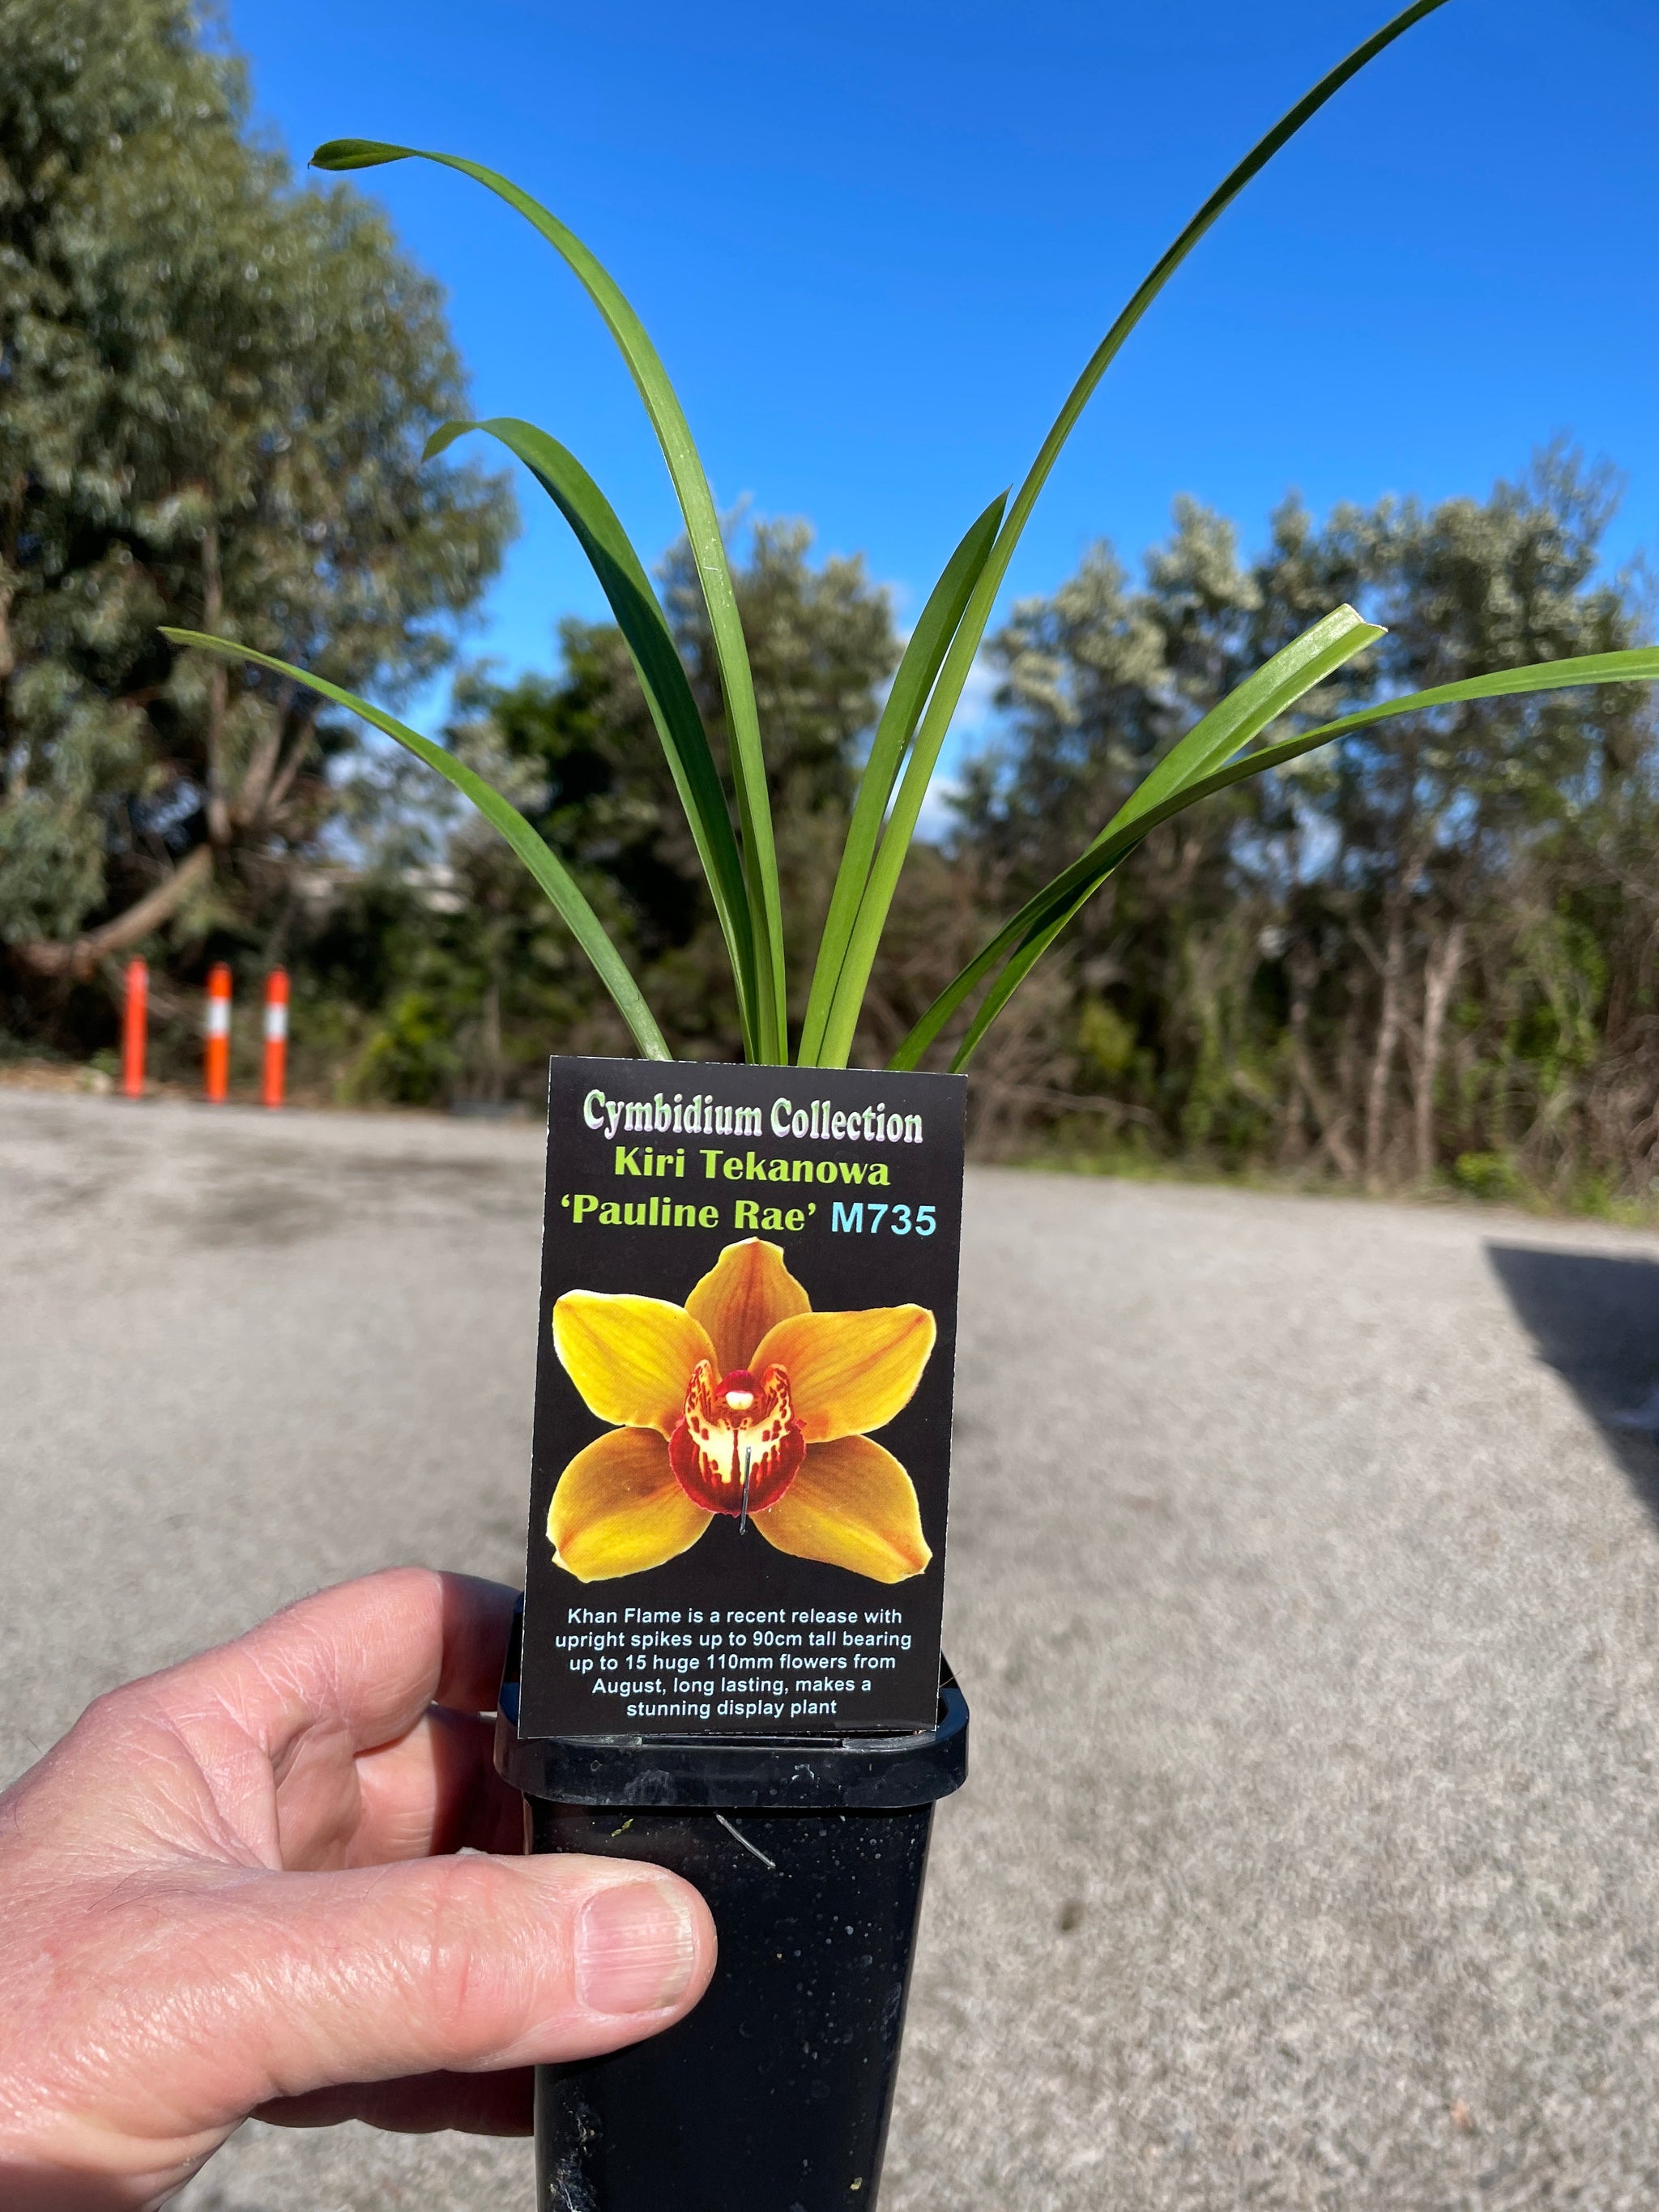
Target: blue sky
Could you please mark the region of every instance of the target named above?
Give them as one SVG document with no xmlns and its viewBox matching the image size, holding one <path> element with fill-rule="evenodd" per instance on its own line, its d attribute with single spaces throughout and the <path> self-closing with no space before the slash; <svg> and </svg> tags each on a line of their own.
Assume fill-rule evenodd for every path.
<svg viewBox="0 0 1659 2212">
<path fill-rule="evenodd" d="M 300 160 L 328 136 L 383 137 L 473 155 L 514 176 L 586 238 L 633 299 L 678 385 L 720 502 L 809 519 L 824 550 L 860 550 L 912 615 L 968 520 L 1026 466 L 1075 373 L 1146 265 L 1249 141 L 1388 12 L 1386 0 L 844 0 L 835 8 L 732 0 L 603 9 L 535 0 L 228 0 L 231 35 L 251 61 L 258 117 Z M 1010 577 L 1009 597 L 1052 589 L 1100 534 L 1132 556 L 1164 530 L 1172 495 L 1188 491 L 1237 518 L 1249 544 L 1289 484 L 1321 511 L 1334 499 L 1480 492 L 1562 430 L 1628 475 L 1613 556 L 1659 543 L 1655 265 L 1659 250 L 1659 6 L 1655 0 L 1451 0 L 1337 99 L 1199 247 L 1114 368 L 1046 492 Z M 444 283 L 479 411 L 525 414 L 572 446 L 606 490 L 649 562 L 676 532 L 660 459 L 620 361 L 573 279 L 511 212 L 453 174 L 409 164 L 367 176 L 410 252 Z M 533 485 L 522 488 L 526 526 L 471 646 L 511 668 L 550 665 L 556 617 L 602 610 L 581 559 Z"/>
</svg>

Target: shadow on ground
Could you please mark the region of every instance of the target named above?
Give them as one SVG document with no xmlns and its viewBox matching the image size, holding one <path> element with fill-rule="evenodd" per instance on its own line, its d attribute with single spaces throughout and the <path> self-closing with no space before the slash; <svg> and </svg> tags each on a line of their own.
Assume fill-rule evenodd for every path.
<svg viewBox="0 0 1659 2212">
<path fill-rule="evenodd" d="M 1487 1257 L 1515 1311 L 1534 1337 L 1541 1358 L 1562 1376 L 1600 1426 L 1636 1491 L 1654 1514 L 1659 1515 L 1659 1260 L 1493 1243 L 1487 1246 Z"/>
</svg>

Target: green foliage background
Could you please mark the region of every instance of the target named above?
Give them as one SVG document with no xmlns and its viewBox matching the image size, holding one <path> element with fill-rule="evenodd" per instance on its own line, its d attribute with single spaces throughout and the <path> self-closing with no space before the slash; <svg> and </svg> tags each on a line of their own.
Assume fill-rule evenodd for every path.
<svg viewBox="0 0 1659 2212">
<path fill-rule="evenodd" d="M 239 70 L 198 46 L 189 9 L 171 0 L 0 0 L 0 924 L 3 1048 L 82 1057 L 111 1044 L 124 958 L 151 959 L 161 1069 L 189 1079 L 200 977 L 211 957 L 231 959 L 245 1007 L 276 958 L 294 973 L 294 1073 L 311 1095 L 367 1103 L 534 1100 L 550 1049 L 629 1050 L 627 1035 L 573 942 L 502 845 L 420 769 L 281 684 L 172 653 L 157 624 L 218 630 L 393 704 L 448 661 L 513 526 L 500 479 L 419 454 L 430 430 L 466 407 L 439 295 L 350 188 L 296 189 L 283 161 L 250 142 Z M 1659 1165 L 1656 736 L 1646 690 L 1622 688 L 1480 704 L 1361 732 L 1156 830 L 1028 983 L 974 1064 L 976 1143 L 1123 1166 L 1187 1160 L 1382 1186 L 1448 1178 L 1478 1196 L 1539 1190 L 1577 1205 L 1646 1198 Z M 999 920 L 1070 860 L 1155 760 L 1249 672 L 1343 599 L 1390 632 L 1306 703 L 1322 715 L 1468 676 L 1637 644 L 1652 630 L 1644 576 L 1607 577 L 1600 554 L 1617 485 L 1561 445 L 1486 497 L 1310 514 L 1289 497 L 1247 556 L 1230 522 L 1188 501 L 1134 577 L 1103 543 L 1052 596 L 1021 605 L 988 645 L 1002 720 L 907 865 L 854 1056 L 884 1059 Z M 566 620 L 552 670 L 507 684 L 464 668 L 447 741 L 532 819 L 611 929 L 677 1053 L 739 1056 L 726 956 L 684 817 L 621 636 L 611 625 Z M 736 586 L 767 750 L 793 973 L 805 986 L 862 757 L 900 647 L 890 602 L 856 560 L 815 561 L 805 526 L 763 520 L 741 531 Z M 682 547 L 660 572 L 674 637 L 721 764 L 728 734 L 703 599 Z"/>
<path fill-rule="evenodd" d="M 513 512 L 501 483 L 467 468 L 421 466 L 423 437 L 465 397 L 436 287 L 398 254 L 380 217 L 349 189 L 295 191 L 283 159 L 250 142 L 240 67 L 201 48 L 185 0 L 0 0 L 0 934 L 10 950 L 11 1025 L 95 1030 L 106 1012 L 69 1003 L 112 957 L 166 930 L 166 957 L 185 971 L 216 932 L 269 936 L 288 863 L 322 836 L 339 803 L 330 767 L 355 741 L 289 690 L 240 684 L 172 651 L 156 633 L 167 620 L 230 621 L 249 641 L 391 695 L 429 678 L 453 653 L 454 625 L 496 568 Z M 31 978 L 58 987 L 42 1006 Z"/>
</svg>

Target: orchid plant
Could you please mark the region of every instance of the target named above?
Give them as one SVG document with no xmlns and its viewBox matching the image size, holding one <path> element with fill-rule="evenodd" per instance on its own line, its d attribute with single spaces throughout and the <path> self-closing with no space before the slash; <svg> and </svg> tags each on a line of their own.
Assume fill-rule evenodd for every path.
<svg viewBox="0 0 1659 2212">
<path fill-rule="evenodd" d="M 364 169 L 413 157 L 434 161 L 479 182 L 530 222 L 583 285 L 623 355 L 664 453 L 697 569 L 720 677 L 730 743 L 724 780 L 649 575 L 609 502 L 574 456 L 548 433 L 516 418 L 443 424 L 428 442 L 430 457 L 471 429 L 489 434 L 526 465 L 561 512 L 592 566 L 624 638 L 683 804 L 729 954 L 746 1058 L 787 1065 L 792 1050 L 779 876 L 757 704 L 720 520 L 683 410 L 643 325 L 607 270 L 557 218 L 502 175 L 461 156 L 349 138 L 319 147 L 313 163 L 328 172 Z M 892 899 L 948 730 L 1021 535 L 1060 451 L 1109 364 L 1172 274 L 1250 180 L 1364 66 L 1447 0 L 1414 0 L 1327 74 L 1252 149 L 1209 197 L 1133 292 L 1078 378 L 1018 491 L 996 496 L 969 526 L 933 590 L 903 650 L 859 786 L 793 1050 L 799 1066 L 846 1066 Z M 1265 743 L 1269 731 L 1383 630 L 1342 605 L 1283 649 L 1187 732 L 1073 861 L 1005 923 L 939 995 L 898 1047 L 890 1065 L 914 1069 L 964 1009 L 973 1009 L 949 1061 L 963 1069 L 1019 983 L 1090 896 L 1155 827 L 1200 800 L 1376 721 L 1474 701 L 1592 684 L 1659 679 L 1659 650 L 1624 651 L 1525 666 L 1397 697 Z M 643 1055 L 672 1057 L 630 971 L 570 872 L 524 817 L 463 761 L 366 701 L 301 669 L 225 638 L 169 628 L 170 641 L 259 667 L 348 708 L 427 763 L 476 805 L 519 855 L 589 956 Z"/>
</svg>

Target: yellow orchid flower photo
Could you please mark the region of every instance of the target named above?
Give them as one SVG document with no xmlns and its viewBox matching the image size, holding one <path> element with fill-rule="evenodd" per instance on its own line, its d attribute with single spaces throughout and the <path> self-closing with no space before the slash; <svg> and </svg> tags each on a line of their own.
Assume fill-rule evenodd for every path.
<svg viewBox="0 0 1659 2212">
<path fill-rule="evenodd" d="M 684 1553 L 721 1515 L 784 1553 L 836 1566 L 877 1583 L 895 1583 L 921 1574 L 931 1559 L 909 1473 L 871 1433 L 891 1421 L 912 1399 L 937 1340 L 934 1314 L 914 1303 L 838 1313 L 816 1311 L 777 1245 L 752 1237 L 729 1244 L 678 1306 L 660 1297 L 572 1290 L 556 1298 L 551 1321 L 557 1357 L 590 1412 L 613 1426 L 568 1461 L 556 1486 L 546 1525 L 556 1565 L 584 1583 L 636 1575 Z"/>
</svg>

